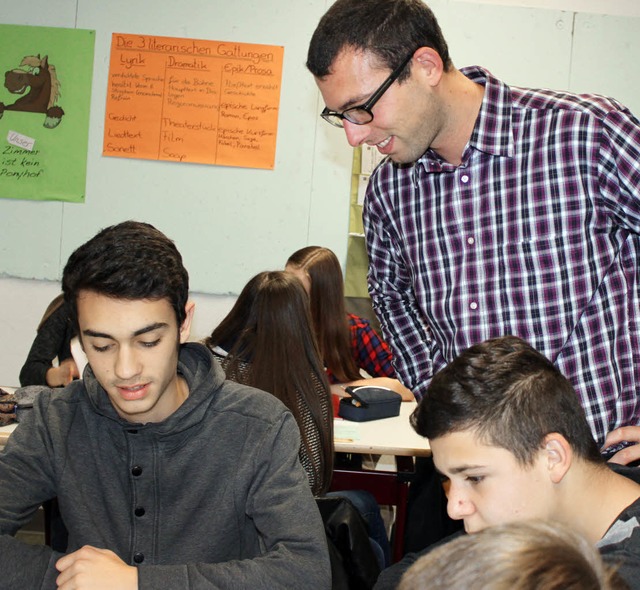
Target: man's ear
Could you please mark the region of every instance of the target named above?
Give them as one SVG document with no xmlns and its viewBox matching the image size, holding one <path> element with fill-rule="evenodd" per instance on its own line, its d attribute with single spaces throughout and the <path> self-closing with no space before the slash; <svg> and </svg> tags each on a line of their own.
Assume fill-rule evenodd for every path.
<svg viewBox="0 0 640 590">
<path fill-rule="evenodd" d="M 543 455 L 552 483 L 560 483 L 569 470 L 573 460 L 573 450 L 571 446 L 564 436 L 558 433 L 550 433 L 545 438 L 543 442 Z"/>
<path fill-rule="evenodd" d="M 429 47 L 419 47 L 414 53 L 412 65 L 412 72 L 417 71 L 424 75 L 430 86 L 435 86 L 440 82 L 444 69 L 444 64 L 439 54 L 433 49 Z"/>
<path fill-rule="evenodd" d="M 195 301 L 188 300 L 185 306 L 185 310 L 186 314 L 182 325 L 180 328 L 180 344 L 186 343 L 190 335 L 191 326 L 195 309 Z"/>
</svg>

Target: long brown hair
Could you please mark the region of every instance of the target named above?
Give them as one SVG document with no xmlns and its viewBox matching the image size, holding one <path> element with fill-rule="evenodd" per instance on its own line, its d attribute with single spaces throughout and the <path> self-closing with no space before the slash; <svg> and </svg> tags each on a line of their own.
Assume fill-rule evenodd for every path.
<svg viewBox="0 0 640 590">
<path fill-rule="evenodd" d="M 210 348 L 230 346 L 224 366 L 228 378 L 267 391 L 282 401 L 293 414 L 300 429 L 302 442 L 313 470 L 312 489 L 315 495 L 324 493 L 330 485 L 333 466 L 333 421 L 330 391 L 313 332 L 309 309 L 309 299 L 300 281 L 288 272 L 274 271 L 260 273 L 251 279 L 240 294 L 233 308 L 204 342 Z"/>
<path fill-rule="evenodd" d="M 330 370 L 339 382 L 345 382 L 355 380 L 361 377 L 353 357 L 349 326 L 344 301 L 344 283 L 341 266 L 335 254 L 327 248 L 316 246 L 308 246 L 295 252 L 289 257 L 287 264 L 306 273 L 310 280 L 310 300 L 311 314 L 321 354 L 326 368 Z"/>
</svg>

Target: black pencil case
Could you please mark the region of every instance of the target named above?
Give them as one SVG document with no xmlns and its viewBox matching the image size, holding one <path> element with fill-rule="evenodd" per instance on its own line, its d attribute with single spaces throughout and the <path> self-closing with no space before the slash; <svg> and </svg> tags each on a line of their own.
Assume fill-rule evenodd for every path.
<svg viewBox="0 0 640 590">
<path fill-rule="evenodd" d="M 399 394 L 387 388 L 374 386 L 349 386 L 345 390 L 351 397 L 342 398 L 339 405 L 338 415 L 347 420 L 361 422 L 398 416 L 400 412 L 400 406 L 402 398 Z"/>
</svg>

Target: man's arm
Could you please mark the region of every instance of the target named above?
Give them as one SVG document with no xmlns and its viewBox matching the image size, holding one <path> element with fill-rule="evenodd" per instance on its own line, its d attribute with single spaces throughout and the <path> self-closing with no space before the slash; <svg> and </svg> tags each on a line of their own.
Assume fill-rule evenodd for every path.
<svg viewBox="0 0 640 590">
<path fill-rule="evenodd" d="M 599 174 L 600 195 L 604 204 L 611 212 L 616 223 L 635 233 L 640 235 L 640 168 L 637 164 L 640 160 L 640 121 L 625 108 L 613 110 L 604 118 L 600 144 L 598 168 Z"/>
<path fill-rule="evenodd" d="M 364 224 L 369 262 L 368 284 L 374 310 L 380 322 L 384 338 L 393 351 L 393 364 L 399 379 L 419 399 L 423 396 L 432 374 L 432 341 L 429 329 L 424 322 L 415 298 L 410 274 L 400 252 L 391 236 L 390 227 L 393 222 L 386 216 L 386 206 L 380 203 L 375 184 L 375 177 L 372 176 L 368 189 L 364 213 Z"/>
</svg>

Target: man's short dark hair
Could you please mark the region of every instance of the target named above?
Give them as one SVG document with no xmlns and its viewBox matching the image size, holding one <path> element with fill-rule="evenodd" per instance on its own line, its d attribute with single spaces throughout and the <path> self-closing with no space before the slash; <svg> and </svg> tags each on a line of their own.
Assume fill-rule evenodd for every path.
<svg viewBox="0 0 640 590">
<path fill-rule="evenodd" d="M 549 433 L 560 433 L 568 442 L 577 456 L 592 462 L 602 463 L 603 459 L 594 440 L 577 395 L 571 384 L 549 360 L 523 340 L 512 335 L 489 340 L 469 348 L 434 376 L 425 396 L 410 419 L 414 429 L 423 436 L 433 439 L 456 432 L 472 430 L 484 444 L 503 448 L 511 452 L 521 465 L 531 465 Z"/>
<path fill-rule="evenodd" d="M 437 20 L 429 7 L 420 0 L 337 0 L 322 17 L 311 39 L 307 59 L 307 67 L 315 77 L 322 78 L 332 73 L 332 67 L 341 50 L 348 48 L 372 53 L 379 59 L 381 67 L 385 66 L 389 69 L 395 69 L 413 51 L 421 47 L 430 47 L 438 53 L 443 61 L 445 70 L 449 70 L 452 66 L 447 45 Z M 408 77 L 411 68 L 406 67 L 398 79 L 402 81 Z"/>
<path fill-rule="evenodd" d="M 64 297 L 70 308 L 71 319 L 78 329 L 77 298 L 80 291 L 86 290 L 118 299 L 133 300 L 158 300 L 166 298 L 174 309 L 179 328 L 186 318 L 185 308 L 188 298 L 189 283 L 188 274 L 182 263 L 182 258 L 174 243 L 161 232 L 150 224 L 134 221 L 127 221 L 105 228 L 72 253 L 64 269 L 62 283 Z"/>
</svg>

